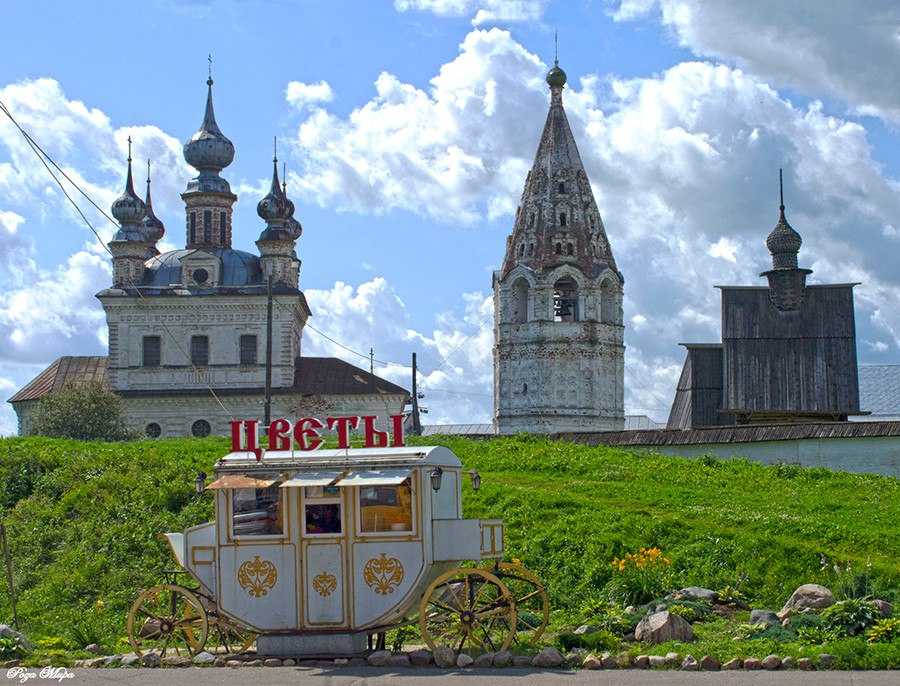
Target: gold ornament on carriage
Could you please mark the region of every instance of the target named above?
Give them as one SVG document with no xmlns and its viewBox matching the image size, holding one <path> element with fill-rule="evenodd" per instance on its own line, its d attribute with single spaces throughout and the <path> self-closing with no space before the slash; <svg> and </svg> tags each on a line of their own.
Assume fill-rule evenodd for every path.
<svg viewBox="0 0 900 686">
<path fill-rule="evenodd" d="M 258 555 L 252 560 L 247 560 L 240 565 L 237 574 L 237 580 L 241 588 L 247 590 L 250 596 L 257 598 L 267 595 L 268 591 L 276 585 L 278 575 L 276 567 L 271 561 L 262 559 Z"/>
<path fill-rule="evenodd" d="M 363 569 L 363 578 L 366 584 L 375 592 L 382 595 L 387 595 L 394 592 L 404 578 L 404 568 L 399 559 L 393 557 L 388 558 L 386 553 L 381 553 L 379 557 L 375 557 L 368 560 Z"/>
<path fill-rule="evenodd" d="M 314 589 L 320 596 L 325 597 L 329 596 L 337 588 L 337 580 L 335 576 L 327 572 L 322 572 L 313 578 L 312 585 Z"/>
</svg>

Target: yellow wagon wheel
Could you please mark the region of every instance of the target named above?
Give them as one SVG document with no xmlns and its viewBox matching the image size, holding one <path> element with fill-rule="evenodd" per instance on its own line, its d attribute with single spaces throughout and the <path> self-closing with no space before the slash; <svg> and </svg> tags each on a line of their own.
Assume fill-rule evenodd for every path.
<svg viewBox="0 0 900 686">
<path fill-rule="evenodd" d="M 550 601 L 544 585 L 538 576 L 517 562 L 500 562 L 489 569 L 510 589 L 515 601 L 517 616 L 517 642 L 519 636 L 532 643 L 536 643 L 545 631 L 550 619 Z"/>
<path fill-rule="evenodd" d="M 128 636 L 134 652 L 139 656 L 151 651 L 157 652 L 161 658 L 173 653 L 177 655 L 193 655 L 203 650 L 208 634 L 209 626 L 206 612 L 199 598 L 189 590 L 175 584 L 160 584 L 142 592 L 135 601 L 128 615 L 127 624 Z"/>
<path fill-rule="evenodd" d="M 229 654 L 239 654 L 248 652 L 255 642 L 258 634 L 244 626 L 224 616 L 218 615 L 210 618 L 210 637 L 215 640 L 217 653 L 223 652 Z"/>
<path fill-rule="evenodd" d="M 479 651 L 495 651 L 506 650 L 514 638 L 516 623 L 516 606 L 511 592 L 499 578 L 485 569 L 473 568 L 458 568 L 443 574 L 433 581 L 423 595 L 419 610 L 419 622 L 422 638 L 433 651 L 438 645 L 452 648 L 456 654 L 467 648 Z"/>
</svg>

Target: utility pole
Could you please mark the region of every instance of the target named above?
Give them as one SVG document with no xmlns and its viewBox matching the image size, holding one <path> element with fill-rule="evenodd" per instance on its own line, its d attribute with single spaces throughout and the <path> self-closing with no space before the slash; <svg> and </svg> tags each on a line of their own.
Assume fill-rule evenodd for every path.
<svg viewBox="0 0 900 686">
<path fill-rule="evenodd" d="M 266 334 L 265 388 L 264 425 L 267 431 L 271 420 L 271 396 L 272 374 L 272 329 L 273 309 L 272 278 L 271 273 L 267 279 L 267 311 Z"/>
<path fill-rule="evenodd" d="M 418 401 L 417 380 L 417 364 L 416 353 L 412 352 L 412 422 L 411 435 L 421 435 L 421 425 Z"/>
<path fill-rule="evenodd" d="M 5 563 L 8 589 L 10 599 L 14 625 L 17 631 L 20 629 L 16 605 L 16 594 L 13 576 L 13 564 L 11 554 L 9 548 L 5 524 L 0 521 L 0 545 L 2 545 L 4 559 Z"/>
<path fill-rule="evenodd" d="M 370 374 L 374 375 L 374 348 L 370 348 L 370 352 L 369 356 L 370 360 Z"/>
</svg>

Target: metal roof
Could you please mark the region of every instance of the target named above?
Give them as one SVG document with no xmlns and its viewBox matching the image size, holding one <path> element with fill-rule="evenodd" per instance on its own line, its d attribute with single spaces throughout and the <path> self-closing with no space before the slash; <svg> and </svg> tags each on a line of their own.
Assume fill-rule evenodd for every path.
<svg viewBox="0 0 900 686">
<path fill-rule="evenodd" d="M 15 402 L 37 400 L 50 393 L 58 391 L 67 386 L 74 385 L 83 385 L 94 382 L 106 383 L 106 372 L 107 358 L 103 356 L 65 356 L 59 358 L 10 398 L 8 402 Z"/>
<path fill-rule="evenodd" d="M 885 416 L 900 416 L 900 365 L 862 365 L 858 368 L 860 395 L 860 405 L 862 410 L 870 412 L 872 417 Z"/>
<path fill-rule="evenodd" d="M 204 248 L 176 250 L 161 254 L 147 261 L 142 285 L 158 288 L 166 288 L 173 285 L 182 286 L 182 258 L 196 251 L 208 253 L 218 257 L 221 263 L 221 271 L 217 286 L 226 288 L 262 284 L 263 280 L 259 257 L 248 252 L 227 248 L 203 247 Z"/>
</svg>

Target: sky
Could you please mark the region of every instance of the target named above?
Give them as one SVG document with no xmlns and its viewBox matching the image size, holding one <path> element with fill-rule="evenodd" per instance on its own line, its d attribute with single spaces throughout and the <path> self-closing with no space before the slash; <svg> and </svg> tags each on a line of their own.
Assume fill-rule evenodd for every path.
<svg viewBox="0 0 900 686">
<path fill-rule="evenodd" d="M 151 158 L 154 208 L 166 226 L 164 250 L 184 246 L 182 191 L 193 174 L 180 150 L 202 121 L 210 52 L 217 122 L 236 147 L 235 162 L 223 172 L 237 195 L 233 247 L 251 251 L 264 224 L 254 210 L 269 185 L 274 135 L 304 233 L 298 244 L 302 285 L 314 313 L 302 340 L 303 355 L 336 355 L 365 368 L 373 347 L 376 373 L 409 387 L 411 352 L 418 352 L 428 423 L 488 422 L 492 414 L 492 341 L 491 272 L 498 267 L 550 100 L 544 76 L 554 57 L 554 31 L 559 34 L 559 62 L 569 75 L 563 101 L 625 283 L 626 412 L 665 421 L 684 355 L 679 342 L 714 342 L 720 335 L 718 284 L 760 284 L 769 259 L 763 241 L 778 218 L 778 167 L 784 167 L 787 217 L 804 238 L 800 264 L 814 270 L 810 282 L 856 282 L 856 320 L 860 363 L 900 362 L 900 136 L 900 37 L 900 11 L 891 0 L 817 2 L 662 0 L 215 0 L 68 3 L 6 0 L 0 25 L 0 99 L 21 124 L 98 203 L 107 208 L 123 188 L 128 137 L 132 136 L 139 189 Z M 6 399 L 60 355 L 103 355 L 106 350 L 106 322 L 95 295 L 112 280 L 108 255 L 69 205 L 11 123 L 0 116 L 0 395 Z M 82 200 L 85 212 L 105 241 L 115 229 Z M 15 415 L 6 402 L 0 412 L 0 435 L 16 432 Z"/>
</svg>

